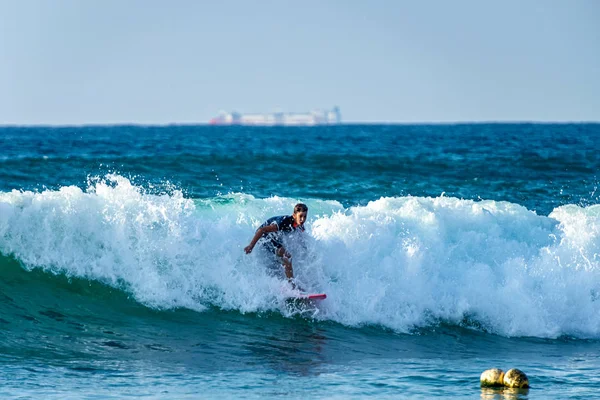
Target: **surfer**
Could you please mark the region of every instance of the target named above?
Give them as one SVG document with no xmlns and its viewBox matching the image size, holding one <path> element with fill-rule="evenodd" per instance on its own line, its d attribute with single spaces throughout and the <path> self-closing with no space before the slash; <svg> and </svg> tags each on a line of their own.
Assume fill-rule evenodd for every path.
<svg viewBox="0 0 600 400">
<path fill-rule="evenodd" d="M 293 214 L 290 216 L 277 216 L 270 218 L 259 227 L 249 245 L 244 248 L 245 254 L 250 254 L 259 240 L 266 251 L 273 254 L 279 263 L 284 267 L 285 275 L 293 288 L 296 288 L 293 271 L 292 262 L 292 255 L 287 251 L 282 242 L 284 234 L 289 234 L 296 231 L 304 232 L 304 224 L 306 220 L 308 211 L 308 207 L 303 203 L 299 203 L 294 206 Z"/>
</svg>

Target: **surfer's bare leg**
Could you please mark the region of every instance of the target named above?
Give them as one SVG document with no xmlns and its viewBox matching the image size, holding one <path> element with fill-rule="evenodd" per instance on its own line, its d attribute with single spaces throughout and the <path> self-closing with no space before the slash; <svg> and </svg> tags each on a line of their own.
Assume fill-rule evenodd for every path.
<svg viewBox="0 0 600 400">
<path fill-rule="evenodd" d="M 278 257 L 279 256 L 284 267 L 286 277 L 292 284 L 294 287 L 292 280 L 294 277 L 292 263 L 292 256 L 282 247 L 280 247 L 277 252 Z"/>
</svg>

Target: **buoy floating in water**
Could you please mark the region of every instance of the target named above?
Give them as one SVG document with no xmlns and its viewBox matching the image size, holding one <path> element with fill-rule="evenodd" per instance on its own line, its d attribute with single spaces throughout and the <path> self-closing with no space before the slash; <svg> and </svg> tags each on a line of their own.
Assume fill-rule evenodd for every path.
<svg viewBox="0 0 600 400">
<path fill-rule="evenodd" d="M 525 373 L 517 369 L 511 369 L 504 374 L 504 386 L 512 388 L 529 388 L 529 383 L 528 378 Z"/>
<path fill-rule="evenodd" d="M 504 372 L 500 369 L 494 368 L 485 371 L 481 374 L 480 378 L 481 386 L 486 387 L 499 387 L 504 386 Z"/>
<path fill-rule="evenodd" d="M 500 369 L 493 368 L 483 372 L 480 377 L 481 387 L 498 387 L 521 388 L 529 388 L 529 382 L 525 373 L 517 369 L 511 369 L 505 373 Z"/>
</svg>

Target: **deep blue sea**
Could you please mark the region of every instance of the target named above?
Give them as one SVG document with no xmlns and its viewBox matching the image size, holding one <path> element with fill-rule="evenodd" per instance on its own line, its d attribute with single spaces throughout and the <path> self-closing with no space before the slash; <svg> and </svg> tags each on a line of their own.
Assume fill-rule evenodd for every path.
<svg viewBox="0 0 600 400">
<path fill-rule="evenodd" d="M 58 399 L 151 398 L 159 399 L 238 398 L 592 399 L 600 397 L 600 124 L 460 124 L 452 125 L 352 125 L 310 128 L 173 126 L 0 127 L 0 398 Z M 293 256 L 296 279 L 308 291 L 327 293 L 328 298 L 314 306 L 292 306 L 284 299 L 290 288 L 267 269 L 261 252 L 243 253 L 258 226 L 270 216 L 290 214 L 298 201 L 310 207 L 305 232 L 285 242 Z M 529 376 L 530 390 L 481 389 L 478 376 L 488 368 L 519 368 Z"/>
</svg>

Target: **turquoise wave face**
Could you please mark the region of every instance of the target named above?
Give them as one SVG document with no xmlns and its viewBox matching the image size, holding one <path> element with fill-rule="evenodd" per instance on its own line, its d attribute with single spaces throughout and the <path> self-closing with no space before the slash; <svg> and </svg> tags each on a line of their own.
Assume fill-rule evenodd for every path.
<svg viewBox="0 0 600 400">
<path fill-rule="evenodd" d="M 558 206 L 548 217 L 539 215 L 518 204 L 490 200 L 476 201 L 445 197 L 391 197 L 348 208 L 335 201 L 273 197 L 262 200 L 243 193 L 193 201 L 176 192 L 160 195 L 148 193 L 120 175 L 111 175 L 83 190 L 72 185 L 56 191 L 0 193 L 0 253 L 13 257 L 25 266 L 107 285 L 128 294 L 133 300 L 156 311 L 183 308 L 201 312 L 214 308 L 248 313 L 277 313 L 293 317 L 283 305 L 287 290 L 285 283 L 270 274 L 259 251 L 247 256 L 243 250 L 260 224 L 270 216 L 288 214 L 300 199 L 310 206 L 306 233 L 291 237 L 284 243 L 294 256 L 296 279 L 309 291 L 329 294 L 315 319 L 353 326 L 375 325 L 405 333 L 443 323 L 458 326 L 472 326 L 484 331 L 507 336 L 600 338 L 600 325 L 595 317 L 600 311 L 600 259 L 600 206 Z"/>
<path fill-rule="evenodd" d="M 85 188 L 89 176 L 102 176 L 109 172 L 116 172 L 133 180 L 136 184 L 153 188 L 158 192 L 174 186 L 184 191 L 187 197 L 210 198 L 221 194 L 241 192 L 262 198 L 274 196 L 336 200 L 347 206 L 363 204 L 381 197 L 420 196 L 438 197 L 442 192 L 451 197 L 510 201 L 546 215 L 562 204 L 598 204 L 598 172 L 600 168 L 600 124 L 477 124 L 472 125 L 396 126 L 351 126 L 300 128 L 266 128 L 187 126 L 143 127 L 130 126 L 43 128 L 0 128 L 0 190 L 54 188 L 75 185 Z"/>
</svg>

